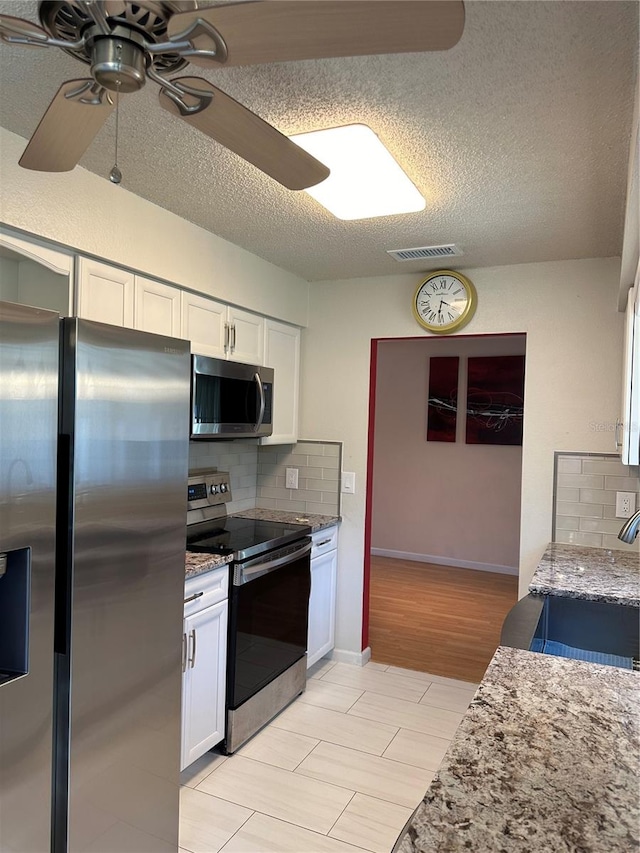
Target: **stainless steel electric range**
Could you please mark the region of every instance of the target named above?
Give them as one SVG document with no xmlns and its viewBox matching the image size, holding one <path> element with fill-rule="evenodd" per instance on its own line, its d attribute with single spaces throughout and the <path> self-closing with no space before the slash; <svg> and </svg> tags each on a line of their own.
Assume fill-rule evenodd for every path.
<svg viewBox="0 0 640 853">
<path fill-rule="evenodd" d="M 226 689 L 226 730 L 222 750 L 228 754 L 235 751 L 305 689 L 306 681 L 307 628 L 310 587 L 311 528 L 304 524 L 288 524 L 227 515 L 226 504 L 231 498 L 229 474 L 208 469 L 192 473 L 188 484 L 187 551 L 231 556 Z"/>
</svg>

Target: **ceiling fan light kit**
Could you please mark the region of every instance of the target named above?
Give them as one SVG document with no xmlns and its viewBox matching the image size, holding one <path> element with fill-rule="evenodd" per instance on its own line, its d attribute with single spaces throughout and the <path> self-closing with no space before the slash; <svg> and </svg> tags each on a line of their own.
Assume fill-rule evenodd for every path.
<svg viewBox="0 0 640 853">
<path fill-rule="evenodd" d="M 424 198 L 371 128 L 363 124 L 354 124 L 290 136 L 292 140 L 329 167 L 330 174 L 323 182 L 307 189 L 308 193 L 335 216 L 342 220 L 364 219 L 418 211 L 424 209 L 426 203 Z"/>
<path fill-rule="evenodd" d="M 89 67 L 91 77 L 66 81 L 61 85 L 32 136 L 19 162 L 24 168 L 54 172 L 73 169 L 111 114 L 115 100 L 111 93 L 130 94 L 140 90 L 149 79 L 160 87 L 160 105 L 292 190 L 306 189 L 325 180 L 330 172 L 325 164 L 205 79 L 196 77 L 167 79 L 190 63 L 205 68 L 324 58 L 449 49 L 460 39 L 464 25 L 464 7 L 461 0 L 278 0 L 232 3 L 199 9 L 195 0 L 137 0 L 41 0 L 37 6 L 41 26 L 27 20 L 0 14 L 0 41 L 10 45 L 39 48 L 57 47 Z"/>
</svg>

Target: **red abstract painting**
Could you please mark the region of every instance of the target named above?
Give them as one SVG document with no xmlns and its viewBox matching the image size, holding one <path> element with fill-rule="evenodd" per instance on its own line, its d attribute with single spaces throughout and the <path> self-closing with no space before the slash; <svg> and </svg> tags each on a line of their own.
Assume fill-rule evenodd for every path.
<svg viewBox="0 0 640 853">
<path fill-rule="evenodd" d="M 525 358 L 523 354 L 514 356 L 476 357 L 468 358 L 468 377 L 466 423 L 466 444 L 522 445 L 524 392 L 524 378 Z"/>
<path fill-rule="evenodd" d="M 431 357 L 429 364 L 429 378 L 427 436 L 427 441 L 455 442 L 456 434 L 459 356 L 452 357 Z"/>
</svg>

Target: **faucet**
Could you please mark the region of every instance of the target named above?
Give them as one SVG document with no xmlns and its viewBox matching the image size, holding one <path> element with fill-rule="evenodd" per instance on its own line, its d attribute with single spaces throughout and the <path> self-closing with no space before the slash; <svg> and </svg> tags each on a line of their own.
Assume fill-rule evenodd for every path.
<svg viewBox="0 0 640 853">
<path fill-rule="evenodd" d="M 639 510 L 630 518 L 629 518 L 623 526 L 618 534 L 619 539 L 628 544 L 632 544 L 638 534 L 640 526 L 640 510 Z"/>
</svg>

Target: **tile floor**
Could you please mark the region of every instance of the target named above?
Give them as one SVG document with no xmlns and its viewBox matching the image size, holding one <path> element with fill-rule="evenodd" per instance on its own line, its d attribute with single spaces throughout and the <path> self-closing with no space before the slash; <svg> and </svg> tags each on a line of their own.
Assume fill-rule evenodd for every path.
<svg viewBox="0 0 640 853">
<path fill-rule="evenodd" d="M 478 685 L 370 662 L 362 667 L 322 660 L 311 669 L 306 692 L 232 757 L 209 752 L 182 773 L 180 844 L 183 853 L 389 853 L 432 779 Z"/>
</svg>

